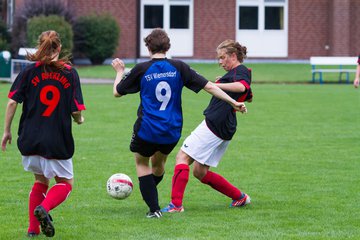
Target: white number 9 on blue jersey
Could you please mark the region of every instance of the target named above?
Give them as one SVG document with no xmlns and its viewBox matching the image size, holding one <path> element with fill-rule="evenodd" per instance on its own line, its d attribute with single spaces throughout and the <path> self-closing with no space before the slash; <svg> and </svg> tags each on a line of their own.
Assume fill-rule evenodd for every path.
<svg viewBox="0 0 360 240">
<path fill-rule="evenodd" d="M 171 90 L 170 86 L 167 82 L 163 81 L 161 81 L 161 83 L 160 81 L 156 87 L 155 92 L 155 93 L 157 100 L 162 103 L 159 110 L 162 111 L 166 109 L 167 105 L 168 104 L 171 97 Z"/>
</svg>

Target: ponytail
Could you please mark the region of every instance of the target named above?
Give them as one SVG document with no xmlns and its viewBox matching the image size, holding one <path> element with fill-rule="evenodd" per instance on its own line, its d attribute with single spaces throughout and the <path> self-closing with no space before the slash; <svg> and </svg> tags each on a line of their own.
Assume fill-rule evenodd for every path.
<svg viewBox="0 0 360 240">
<path fill-rule="evenodd" d="M 65 64 L 71 64 L 69 60 L 68 55 L 60 59 L 54 60 L 59 56 L 61 49 L 61 42 L 59 34 L 56 31 L 50 30 L 41 33 L 38 39 L 37 51 L 34 54 L 28 53 L 26 57 L 29 61 L 38 61 L 46 67 L 48 66 L 57 70 L 65 70 Z"/>
</svg>

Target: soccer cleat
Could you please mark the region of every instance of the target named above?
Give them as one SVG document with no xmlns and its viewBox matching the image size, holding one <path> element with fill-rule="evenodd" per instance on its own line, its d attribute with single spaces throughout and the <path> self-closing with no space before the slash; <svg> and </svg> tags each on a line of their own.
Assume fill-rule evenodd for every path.
<svg viewBox="0 0 360 240">
<path fill-rule="evenodd" d="M 27 237 L 32 238 L 32 237 L 36 237 L 40 234 L 33 232 L 28 232 L 27 235 Z"/>
<path fill-rule="evenodd" d="M 169 205 L 161 210 L 163 212 L 167 212 L 171 213 L 178 212 L 184 212 L 184 208 L 183 206 L 177 207 L 172 203 L 170 201 Z"/>
<path fill-rule="evenodd" d="M 161 218 L 162 216 L 162 212 L 159 210 L 154 211 L 156 212 L 148 212 L 146 215 L 147 218 Z"/>
<path fill-rule="evenodd" d="M 44 208 L 40 205 L 35 208 L 34 213 L 35 216 L 40 223 L 41 229 L 44 235 L 45 235 L 48 237 L 53 237 L 55 233 L 55 229 L 52 223 L 52 219 L 51 217 Z"/>
<path fill-rule="evenodd" d="M 246 205 L 251 203 L 251 199 L 247 194 L 243 193 L 242 194 L 239 200 L 233 200 L 231 204 L 230 203 L 230 207 L 242 207 Z"/>
</svg>

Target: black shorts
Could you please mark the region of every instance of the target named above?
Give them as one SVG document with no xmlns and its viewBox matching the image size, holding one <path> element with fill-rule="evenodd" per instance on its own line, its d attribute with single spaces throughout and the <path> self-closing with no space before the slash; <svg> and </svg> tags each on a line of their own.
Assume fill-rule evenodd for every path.
<svg viewBox="0 0 360 240">
<path fill-rule="evenodd" d="M 158 144 L 149 142 L 142 139 L 137 136 L 138 135 L 133 134 L 130 145 L 130 148 L 131 152 L 135 152 L 145 157 L 151 157 L 155 152 L 159 151 L 164 154 L 166 155 L 170 154 L 173 149 L 174 149 L 178 142 L 178 141 L 174 143 L 170 144 Z"/>
</svg>

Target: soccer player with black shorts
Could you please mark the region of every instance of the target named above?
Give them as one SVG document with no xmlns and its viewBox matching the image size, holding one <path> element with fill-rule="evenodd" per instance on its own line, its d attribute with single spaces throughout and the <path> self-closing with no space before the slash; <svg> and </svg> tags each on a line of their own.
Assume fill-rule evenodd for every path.
<svg viewBox="0 0 360 240">
<path fill-rule="evenodd" d="M 138 117 L 134 125 L 133 134 L 130 145 L 130 150 L 135 153 L 136 168 L 139 181 L 140 190 L 143 198 L 149 208 L 149 212 L 145 215 L 149 218 L 158 218 L 162 216 L 158 201 L 158 197 L 157 186 L 162 179 L 164 174 L 164 166 L 167 157 L 176 145 L 181 135 L 183 120 L 181 102 L 181 94 L 184 86 L 197 93 L 203 89 L 217 97 L 224 99 L 231 108 L 239 111 L 244 108 L 244 104 L 237 102 L 222 91 L 212 83 L 208 81 L 183 62 L 178 60 L 166 59 L 166 53 L 170 47 L 170 40 L 165 32 L 161 29 L 154 29 L 144 40 L 150 54 L 151 60 L 138 64 L 128 73 L 123 77 L 125 65 L 120 59 L 114 59 L 112 65 L 117 73 L 113 88 L 114 96 L 119 97 L 128 94 L 140 92 L 141 101 L 137 114 Z"/>
<path fill-rule="evenodd" d="M 40 234 L 40 230 L 48 237 L 54 236 L 55 230 L 49 212 L 66 200 L 72 189 L 73 181 L 73 168 L 72 157 L 74 153 L 74 140 L 72 134 L 72 119 L 80 125 L 85 121 L 80 111 L 85 110 L 79 78 L 76 70 L 70 66 L 67 57 L 59 59 L 61 48 L 60 36 L 54 31 L 45 31 L 39 37 L 38 50 L 33 54 L 28 54 L 27 58 L 34 62 L 21 71 L 11 86 L 6 113 L 4 133 L 2 139 L 2 150 L 5 151 L 7 143 L 11 143 L 12 138 L 11 129 L 11 124 L 18 104 L 22 104 L 22 113 L 19 124 L 17 144 L 22 156 L 24 169 L 33 173 L 35 177 L 35 182 L 29 196 L 29 220 L 28 237 L 34 237 Z M 50 178 L 55 178 L 56 183 L 48 192 Z"/>
<path fill-rule="evenodd" d="M 217 167 L 228 146 L 236 131 L 237 125 L 236 112 L 223 101 L 213 97 L 204 112 L 205 118 L 200 124 L 185 140 L 181 148 L 176 157 L 176 164 L 172 180 L 171 203 L 160 211 L 165 212 L 184 212 L 183 200 L 185 189 L 189 179 L 190 165 L 194 163 L 193 170 L 193 174 L 201 183 L 209 185 L 214 189 L 232 199 L 230 207 L 241 207 L 250 203 L 250 197 L 229 182 L 222 176 L 210 170 L 210 167 Z M 246 56 L 247 48 L 232 40 L 226 40 L 217 47 L 217 52 L 219 63 L 227 72 L 224 76 L 217 80 L 217 85 L 234 99 L 240 102 L 251 102 L 253 95 L 250 87 L 251 83 L 251 71 L 241 63 Z"/>
</svg>

